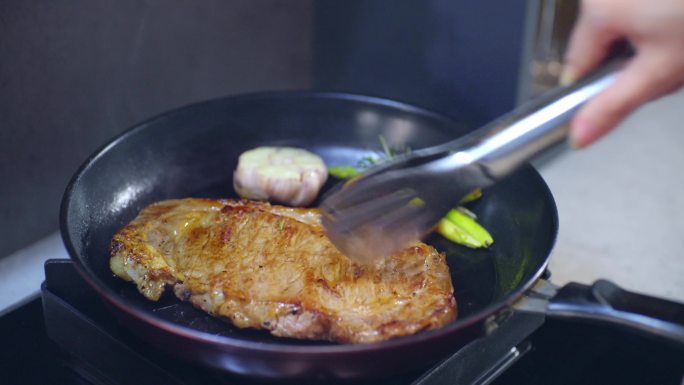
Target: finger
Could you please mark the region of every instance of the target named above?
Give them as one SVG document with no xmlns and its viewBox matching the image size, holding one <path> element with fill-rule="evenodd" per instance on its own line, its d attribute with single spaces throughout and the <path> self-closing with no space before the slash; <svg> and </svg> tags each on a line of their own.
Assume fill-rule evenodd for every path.
<svg viewBox="0 0 684 385">
<path fill-rule="evenodd" d="M 592 143 L 611 130 L 631 112 L 643 103 L 670 92 L 674 89 L 673 84 L 679 80 L 676 71 L 665 71 L 666 64 L 669 60 L 665 55 L 651 54 L 643 54 L 636 56 L 619 75 L 614 84 L 585 105 L 578 113 L 571 123 L 570 136 L 571 145 L 576 148 L 582 148 Z"/>
<path fill-rule="evenodd" d="M 583 76 L 600 63 L 606 56 L 612 44 L 621 37 L 619 33 L 607 23 L 606 19 L 597 14 L 595 9 L 588 9 L 583 5 L 582 10 L 573 30 L 565 56 L 565 64 L 561 80 L 561 84 L 567 84 L 574 81 Z"/>
</svg>

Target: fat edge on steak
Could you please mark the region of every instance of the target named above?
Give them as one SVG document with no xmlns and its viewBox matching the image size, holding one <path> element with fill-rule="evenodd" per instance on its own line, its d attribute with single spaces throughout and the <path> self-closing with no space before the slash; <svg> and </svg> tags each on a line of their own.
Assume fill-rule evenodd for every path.
<svg viewBox="0 0 684 385">
<path fill-rule="evenodd" d="M 110 267 L 114 274 L 137 285 L 138 290 L 150 300 L 157 301 L 167 286 L 171 286 L 176 296 L 215 316 L 224 317 L 237 327 L 265 329 L 275 336 L 336 341 L 343 343 L 369 343 L 440 327 L 456 318 L 456 307 L 450 275 L 444 256 L 429 245 L 418 243 L 371 265 L 363 265 L 348 259 L 335 248 L 325 235 L 317 209 L 297 209 L 250 201 L 189 199 L 159 201 L 147 207 L 130 223 L 115 234 L 110 247 Z"/>
</svg>

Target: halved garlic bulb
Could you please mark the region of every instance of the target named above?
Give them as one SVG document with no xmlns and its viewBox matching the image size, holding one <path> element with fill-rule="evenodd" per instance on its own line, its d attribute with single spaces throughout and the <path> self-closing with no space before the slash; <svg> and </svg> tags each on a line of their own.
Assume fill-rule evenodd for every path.
<svg viewBox="0 0 684 385">
<path fill-rule="evenodd" d="M 293 206 L 305 206 L 313 202 L 326 180 L 328 175 L 326 165 L 320 157 L 304 149 L 288 147 L 258 147 L 241 154 L 234 175 L 233 183 L 236 191 L 241 197 L 258 200 L 276 201 Z"/>
</svg>

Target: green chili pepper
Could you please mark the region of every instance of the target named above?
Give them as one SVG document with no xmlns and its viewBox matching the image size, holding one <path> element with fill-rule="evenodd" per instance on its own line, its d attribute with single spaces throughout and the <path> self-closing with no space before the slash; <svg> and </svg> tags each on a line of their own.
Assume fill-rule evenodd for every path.
<svg viewBox="0 0 684 385">
<path fill-rule="evenodd" d="M 461 204 L 473 201 L 480 198 L 482 196 L 482 192 L 480 189 L 476 189 L 462 198 L 461 203 L 460 201 Z"/>
<path fill-rule="evenodd" d="M 356 176 L 361 173 L 355 168 L 351 166 L 334 166 L 328 168 L 329 174 L 334 177 L 340 179 L 348 179 Z"/>
<path fill-rule="evenodd" d="M 446 217 L 441 220 L 437 227 L 437 231 L 446 238 L 456 243 L 472 248 L 482 248 L 490 246 L 493 242 L 493 239 L 486 229 L 479 224 L 475 219 L 461 211 L 458 208 L 450 210 Z"/>
</svg>

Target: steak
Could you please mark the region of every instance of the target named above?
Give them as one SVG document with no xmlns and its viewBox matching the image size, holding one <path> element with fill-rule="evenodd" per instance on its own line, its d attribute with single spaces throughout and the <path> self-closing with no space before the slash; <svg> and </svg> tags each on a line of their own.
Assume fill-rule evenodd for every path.
<svg viewBox="0 0 684 385">
<path fill-rule="evenodd" d="M 143 209 L 133 221 L 115 234 L 110 247 L 110 268 L 117 276 L 135 283 L 139 291 L 150 300 L 157 301 L 169 285 L 176 296 L 213 315 L 225 318 L 237 327 L 265 329 L 275 336 L 336 341 L 343 343 L 369 343 L 440 327 L 456 319 L 456 307 L 450 275 L 444 256 L 425 243 L 417 243 L 386 258 L 367 264 L 352 261 L 339 252 L 326 236 L 317 209 L 292 208 L 251 201 L 188 199 L 157 202 Z"/>
</svg>

